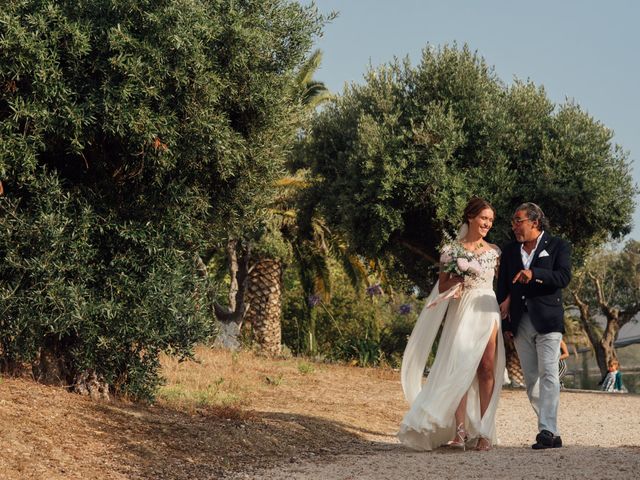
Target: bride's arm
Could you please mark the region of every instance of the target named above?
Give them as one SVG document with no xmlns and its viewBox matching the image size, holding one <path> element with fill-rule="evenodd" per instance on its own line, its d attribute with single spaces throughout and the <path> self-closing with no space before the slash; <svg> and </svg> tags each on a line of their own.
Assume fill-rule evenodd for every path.
<svg viewBox="0 0 640 480">
<path fill-rule="evenodd" d="M 455 285 L 463 282 L 463 278 L 457 275 L 443 271 L 443 266 L 452 261 L 451 255 L 453 248 L 451 245 L 445 245 L 442 249 L 440 257 L 440 264 L 438 291 L 442 293 L 448 290 Z"/>
</svg>

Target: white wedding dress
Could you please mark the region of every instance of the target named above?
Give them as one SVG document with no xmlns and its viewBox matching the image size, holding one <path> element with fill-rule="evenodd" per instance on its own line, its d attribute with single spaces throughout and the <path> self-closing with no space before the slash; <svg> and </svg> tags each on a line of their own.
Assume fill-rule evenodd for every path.
<svg viewBox="0 0 640 480">
<path fill-rule="evenodd" d="M 500 254 L 499 250 L 489 249 L 477 255 L 481 268 L 481 274 L 465 279 L 464 288 L 460 298 L 443 301 L 430 308 L 424 308 L 416 323 L 404 353 L 401 373 L 403 390 L 411 407 L 402 420 L 398 436 L 403 445 L 418 450 L 431 450 L 445 444 L 453 438 L 456 427 L 454 413 L 463 395 L 468 392 L 465 426 L 471 438 L 483 437 L 489 439 L 492 445 L 496 444 L 495 418 L 505 366 L 505 356 L 501 330 L 499 309 L 493 288 L 493 280 L 497 262 Z M 495 385 L 489 406 L 481 419 L 477 377 L 476 372 L 480 361 L 495 325 L 498 327 L 496 358 L 494 372 Z M 422 379 L 427 359 L 443 318 L 444 323 L 435 359 L 423 387 Z M 437 283 L 425 306 L 439 294 Z"/>
</svg>

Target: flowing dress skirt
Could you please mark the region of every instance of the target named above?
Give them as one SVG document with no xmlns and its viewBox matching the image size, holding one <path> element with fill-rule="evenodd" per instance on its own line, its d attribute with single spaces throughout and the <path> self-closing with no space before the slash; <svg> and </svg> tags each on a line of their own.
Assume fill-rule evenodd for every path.
<svg viewBox="0 0 640 480">
<path fill-rule="evenodd" d="M 472 438 L 484 437 L 497 444 L 495 418 L 505 366 L 505 356 L 500 324 L 500 312 L 493 289 L 480 288 L 465 290 L 461 298 L 448 301 L 448 305 L 439 305 L 431 311 L 424 309 L 417 323 L 412 336 L 419 335 L 419 328 L 436 331 L 446 310 L 446 316 L 435 359 L 425 383 L 414 400 L 410 388 L 406 387 L 405 359 L 403 357 L 403 386 L 411 406 L 401 424 L 398 437 L 404 445 L 417 450 L 430 450 L 445 444 L 453 438 L 456 427 L 454 413 L 464 394 L 468 392 L 466 411 L 466 428 Z M 477 373 L 478 366 L 494 328 L 498 330 L 494 374 L 495 384 L 489 406 L 481 419 Z M 417 347 L 410 338 L 405 357 L 408 351 Z M 420 347 L 431 350 L 432 338 Z M 427 359 L 422 351 L 417 357 Z M 429 321 L 438 323 L 434 325 Z"/>
</svg>

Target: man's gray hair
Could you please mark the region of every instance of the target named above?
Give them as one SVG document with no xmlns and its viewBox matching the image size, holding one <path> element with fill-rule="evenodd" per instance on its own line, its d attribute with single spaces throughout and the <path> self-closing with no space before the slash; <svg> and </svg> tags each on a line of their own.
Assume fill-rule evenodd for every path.
<svg viewBox="0 0 640 480">
<path fill-rule="evenodd" d="M 521 211 L 525 211 L 527 218 L 533 221 L 538 221 L 538 226 L 539 230 L 549 230 L 549 223 L 547 218 L 541 208 L 536 204 L 532 202 L 526 202 L 517 207 L 516 212 Z"/>
</svg>

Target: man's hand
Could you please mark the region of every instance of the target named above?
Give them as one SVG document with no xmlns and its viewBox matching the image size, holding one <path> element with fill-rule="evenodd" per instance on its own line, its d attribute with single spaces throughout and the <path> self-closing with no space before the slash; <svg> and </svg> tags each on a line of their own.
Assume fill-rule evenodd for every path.
<svg viewBox="0 0 640 480">
<path fill-rule="evenodd" d="M 508 296 L 499 306 L 501 317 L 503 319 L 507 319 L 509 315 L 510 303 L 510 296 Z"/>
<path fill-rule="evenodd" d="M 518 282 L 524 284 L 528 284 L 532 279 L 533 275 L 532 271 L 530 269 L 526 269 L 518 272 L 513 279 L 512 283 L 516 284 L 514 283 Z"/>
</svg>

